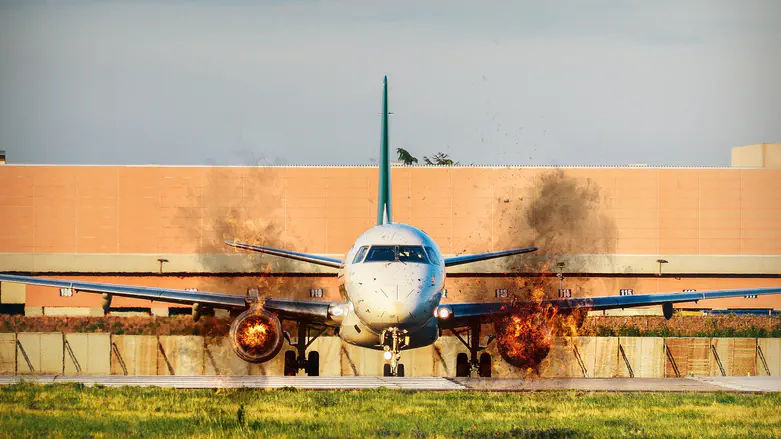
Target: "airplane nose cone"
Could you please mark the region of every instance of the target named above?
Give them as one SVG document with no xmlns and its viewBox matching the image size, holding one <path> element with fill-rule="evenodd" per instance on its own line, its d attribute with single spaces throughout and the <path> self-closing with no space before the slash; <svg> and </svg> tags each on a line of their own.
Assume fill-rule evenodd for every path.
<svg viewBox="0 0 781 439">
<path fill-rule="evenodd" d="M 437 275 L 436 268 L 430 265 L 410 263 L 404 264 L 396 262 L 387 264 L 368 263 L 355 266 L 351 272 L 348 286 L 351 293 L 351 300 L 355 306 L 355 313 L 367 326 L 378 332 L 391 327 L 409 330 L 419 329 L 431 319 L 434 307 L 438 304 L 437 293 L 441 287 L 440 283 L 435 284 L 434 279 Z"/>
</svg>

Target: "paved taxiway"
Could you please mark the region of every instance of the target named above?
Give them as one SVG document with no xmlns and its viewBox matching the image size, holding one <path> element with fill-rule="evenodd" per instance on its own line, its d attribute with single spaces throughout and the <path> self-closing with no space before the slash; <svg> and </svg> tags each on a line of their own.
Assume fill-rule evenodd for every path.
<svg viewBox="0 0 781 439">
<path fill-rule="evenodd" d="M 561 390 L 603 391 L 618 392 L 626 391 L 699 392 L 727 391 L 732 392 L 781 392 L 781 377 L 706 377 L 684 378 L 545 378 L 525 380 L 495 378 L 391 377 L 280 377 L 254 376 L 65 376 L 2 376 L 0 380 L 0 386 L 23 381 L 43 384 L 59 382 L 78 382 L 86 385 L 125 386 L 151 386 L 181 388 L 264 388 L 269 389 L 287 387 L 322 390 L 343 389 L 365 389 L 380 388 L 416 390 L 532 391 Z"/>
</svg>

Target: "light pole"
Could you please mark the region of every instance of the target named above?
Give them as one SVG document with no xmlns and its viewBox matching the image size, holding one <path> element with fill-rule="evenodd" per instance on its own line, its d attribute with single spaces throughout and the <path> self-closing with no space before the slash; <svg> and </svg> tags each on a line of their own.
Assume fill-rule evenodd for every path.
<svg viewBox="0 0 781 439">
<path fill-rule="evenodd" d="M 667 264 L 668 262 L 667 260 L 663 259 L 657 259 L 657 261 L 655 262 L 659 263 L 659 267 L 658 276 L 660 276 L 661 278 L 662 272 L 662 264 Z"/>
<path fill-rule="evenodd" d="M 566 263 L 562 262 L 558 262 L 557 265 L 559 271 L 557 275 L 559 279 L 559 296 L 561 296 L 563 288 L 563 269 Z"/>
</svg>

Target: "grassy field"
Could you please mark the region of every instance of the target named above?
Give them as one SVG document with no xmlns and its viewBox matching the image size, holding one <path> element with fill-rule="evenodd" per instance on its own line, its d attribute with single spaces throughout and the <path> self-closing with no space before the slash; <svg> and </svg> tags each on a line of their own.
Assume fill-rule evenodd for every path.
<svg viewBox="0 0 781 439">
<path fill-rule="evenodd" d="M 23 383 L 0 388 L 0 437 L 290 437 L 388 437 L 543 438 L 618 437 L 740 437 L 769 438 L 781 435 L 781 395 L 725 394 L 619 393 L 549 392 L 527 393 L 428 392 L 409 392 L 380 389 L 364 391 L 228 390 L 183 390 L 126 387 L 122 388 L 86 387 L 77 384 L 37 385 Z"/>
</svg>

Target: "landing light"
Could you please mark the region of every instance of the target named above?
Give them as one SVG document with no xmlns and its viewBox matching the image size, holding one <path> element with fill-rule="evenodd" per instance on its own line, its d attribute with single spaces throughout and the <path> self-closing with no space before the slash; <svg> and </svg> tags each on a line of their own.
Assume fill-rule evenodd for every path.
<svg viewBox="0 0 781 439">
<path fill-rule="evenodd" d="M 385 351 L 383 355 L 385 360 L 388 361 L 392 358 L 392 353 L 389 351 Z"/>
<path fill-rule="evenodd" d="M 441 319 L 447 319 L 451 314 L 450 310 L 446 307 L 441 307 L 437 308 L 437 316 Z"/>
</svg>

